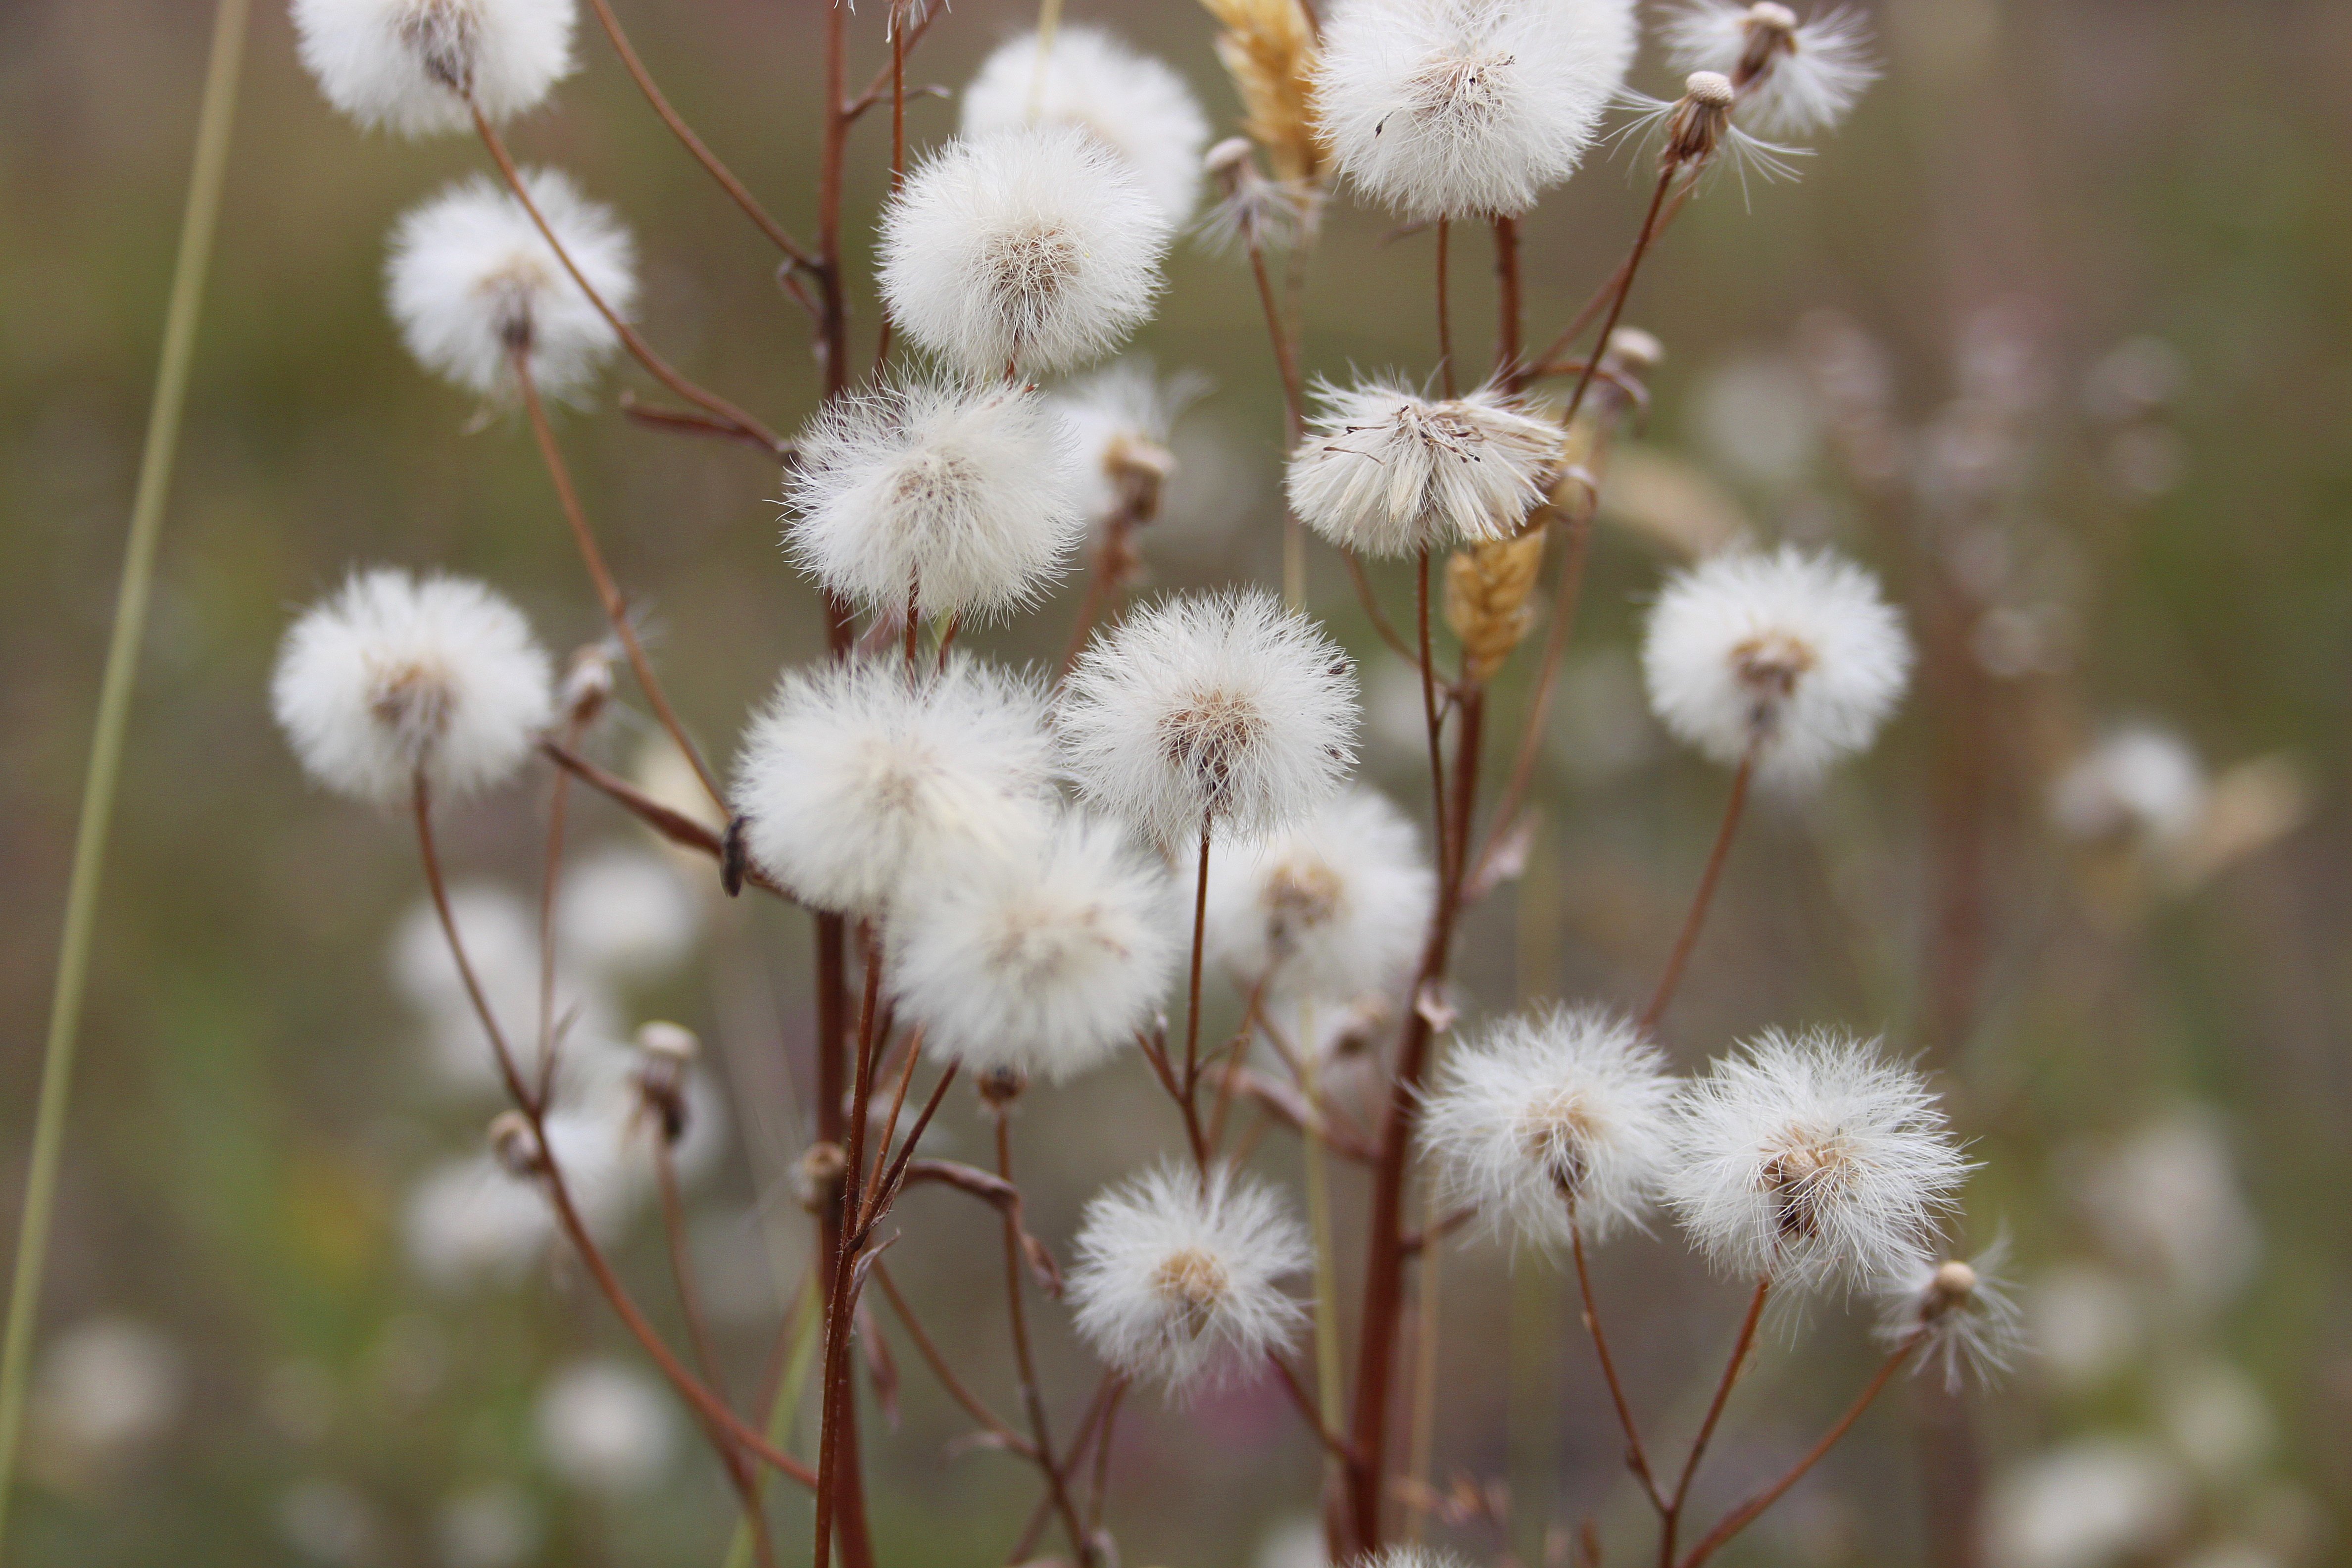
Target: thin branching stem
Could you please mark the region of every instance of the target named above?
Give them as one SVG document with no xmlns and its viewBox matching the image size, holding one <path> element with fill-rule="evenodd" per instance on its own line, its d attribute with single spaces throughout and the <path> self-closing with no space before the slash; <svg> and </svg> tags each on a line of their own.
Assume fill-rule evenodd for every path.
<svg viewBox="0 0 2352 1568">
<path fill-rule="evenodd" d="M 1752 746 L 1735 769 L 1723 818 L 1689 909 L 1657 986 L 1637 1025 L 1645 1034 L 1654 1027 L 1672 1001 L 1695 947 L 1726 865 L 1729 850 L 1740 822 L 1756 761 L 1756 751 Z"/>
<path fill-rule="evenodd" d="M 1635 241 L 1618 277 L 1605 317 L 1598 331 L 1593 351 L 1588 357 L 1560 420 L 1564 428 L 1574 426 L 1629 297 L 1634 279 L 1659 231 L 1661 211 L 1670 187 L 1680 171 L 1680 164 L 1670 164 L 1661 173 Z"/>
<path fill-rule="evenodd" d="M 1055 1509 L 1061 1517 L 1080 1568 L 1090 1568 L 1094 1556 L 1089 1538 L 1069 1492 L 1063 1467 L 1056 1459 L 1026 1324 L 1022 1228 L 1017 1207 L 1007 1205 L 1003 1217 L 1003 1244 L 1008 1301 L 1008 1322 L 1021 1397 Z M 1008 1185 L 1013 1182 L 1009 1106 L 997 1106 L 994 1133 L 997 1173 Z"/>
<path fill-rule="evenodd" d="M 1675 1487 L 1662 1512 L 1659 1568 L 1674 1568 L 1676 1539 L 1681 1516 L 1692 1486 L 1729 1397 L 1749 1358 L 1772 1283 L 1769 1274 L 1758 1279 L 1731 1352 Z"/>
<path fill-rule="evenodd" d="M 1592 1341 L 1619 1424 L 1626 1440 L 1626 1461 L 1654 1509 L 1663 1516 L 1668 1505 L 1652 1471 L 1631 1405 L 1623 1390 L 1604 1329 L 1591 1279 L 1581 1226 L 1571 1201 L 1569 1219 L 1572 1258 L 1582 1305 L 1580 1317 Z"/>
<path fill-rule="evenodd" d="M 1449 266 L 1451 223 L 1442 216 L 1435 223 L 1435 254 L 1434 273 L 1435 310 L 1440 383 L 1444 396 L 1451 398 L 1456 394 L 1456 369 L 1454 353 L 1450 313 L 1450 287 Z"/>
</svg>

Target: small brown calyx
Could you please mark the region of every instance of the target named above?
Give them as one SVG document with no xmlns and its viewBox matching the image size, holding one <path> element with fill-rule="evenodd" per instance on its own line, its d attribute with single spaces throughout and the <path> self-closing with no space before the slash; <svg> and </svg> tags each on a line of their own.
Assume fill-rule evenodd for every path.
<svg viewBox="0 0 2352 1568">
<path fill-rule="evenodd" d="M 1015 1068 L 1000 1066 L 989 1069 L 978 1078 L 976 1088 L 981 1100 L 992 1111 L 1002 1114 L 1024 1092 L 1028 1083 L 1027 1076 Z"/>
<path fill-rule="evenodd" d="M 1212 689 L 1196 691 L 1189 701 L 1166 712 L 1160 724 L 1162 754 L 1169 763 L 1192 777 L 1199 786 L 1213 815 L 1224 805 L 1233 773 L 1242 754 L 1254 745 L 1266 728 L 1265 717 L 1253 700 L 1239 692 Z"/>
<path fill-rule="evenodd" d="M 795 1168 L 795 1184 L 803 1209 L 813 1214 L 822 1212 L 837 1194 L 847 1169 L 846 1154 L 840 1144 L 828 1141 L 814 1143 L 803 1152 Z"/>
<path fill-rule="evenodd" d="M 1223 1262 L 1202 1249 L 1187 1247 L 1171 1254 L 1160 1263 L 1151 1279 L 1155 1289 L 1173 1306 L 1188 1337 L 1196 1339 L 1207 1329 L 1215 1310 L 1230 1291 L 1230 1276 Z"/>
<path fill-rule="evenodd" d="M 1702 164 L 1713 156 L 1729 125 L 1730 113 L 1737 97 L 1731 79 L 1715 71 L 1696 71 L 1686 78 L 1685 94 L 1669 114 L 1664 161 L 1668 167 Z"/>
<path fill-rule="evenodd" d="M 1793 9 L 1769 0 L 1750 5 L 1741 20 L 1746 43 L 1730 81 L 1735 88 L 1745 87 L 1769 71 L 1779 55 L 1796 52 L 1798 18 Z"/>
<path fill-rule="evenodd" d="M 1066 289 L 1084 264 L 1085 250 L 1075 237 L 1058 225 L 1041 225 L 1019 233 L 997 236 L 988 247 L 985 261 L 992 290 L 999 300 L 1024 321 L 1039 302 L 1055 299 Z"/>
<path fill-rule="evenodd" d="M 457 693 L 447 671 L 436 663 L 412 660 L 376 671 L 369 690 L 368 706 L 373 720 L 392 732 L 396 747 L 411 763 L 422 761 L 446 731 L 457 706 Z"/>
<path fill-rule="evenodd" d="M 519 1179 L 532 1179 L 544 1173 L 546 1167 L 544 1153 L 536 1132 L 528 1117 L 519 1110 L 509 1110 L 498 1114 L 488 1126 L 487 1140 L 495 1163 L 508 1174 Z"/>
<path fill-rule="evenodd" d="M 688 1124 L 688 1108 L 684 1092 L 688 1074 L 699 1051 L 698 1040 L 692 1032 L 674 1023 L 656 1021 L 641 1026 L 635 1040 L 643 1058 L 635 1079 L 644 1106 L 655 1116 L 666 1143 L 675 1146 L 681 1139 Z"/>
<path fill-rule="evenodd" d="M 1203 167 L 1206 172 L 1225 184 L 1229 191 L 1256 174 L 1253 144 L 1246 137 L 1235 136 L 1221 141 L 1210 149 L 1204 157 Z"/>
<path fill-rule="evenodd" d="M 1107 444 L 1102 466 L 1118 497 L 1118 521 L 1138 526 L 1158 516 L 1164 487 L 1176 467 L 1174 456 L 1164 445 L 1137 432 L 1120 432 Z"/>
<path fill-rule="evenodd" d="M 1790 697 L 1802 677 L 1815 668 L 1819 658 L 1811 645 L 1788 633 L 1776 631 L 1760 634 L 1736 646 L 1730 655 L 1738 680 L 1754 695 L 1759 705 L 1776 705 Z"/>
<path fill-rule="evenodd" d="M 1833 1135 L 1824 1138 L 1792 1132 L 1767 1159 L 1759 1173 L 1760 1186 L 1771 1198 L 1777 1233 L 1782 1239 L 1818 1240 L 1822 1237 L 1830 1209 L 1854 1174 L 1854 1162 L 1843 1138 Z"/>
<path fill-rule="evenodd" d="M 1590 1176 L 1589 1150 L 1595 1130 L 1581 1098 L 1571 1089 L 1561 1089 L 1525 1107 L 1517 1127 L 1519 1142 L 1528 1157 L 1538 1166 L 1565 1198 L 1575 1198 Z"/>
</svg>

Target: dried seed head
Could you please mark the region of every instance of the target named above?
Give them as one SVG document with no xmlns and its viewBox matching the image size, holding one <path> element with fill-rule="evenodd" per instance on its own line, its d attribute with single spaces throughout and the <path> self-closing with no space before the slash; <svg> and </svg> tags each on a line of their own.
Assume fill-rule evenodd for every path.
<svg viewBox="0 0 2352 1568">
<path fill-rule="evenodd" d="M 651 1021 L 641 1026 L 635 1036 L 635 1045 L 646 1057 L 684 1068 L 691 1065 L 699 1055 L 699 1038 L 690 1030 L 671 1021 Z"/>
<path fill-rule="evenodd" d="M 511 1110 L 499 1113 L 489 1123 L 487 1137 L 493 1159 L 505 1173 L 519 1179 L 534 1177 L 545 1172 L 544 1152 L 528 1118 L 520 1111 Z"/>
<path fill-rule="evenodd" d="M 1212 1253 L 1189 1247 L 1168 1255 L 1152 1273 L 1153 1287 L 1172 1304 L 1181 1331 L 1188 1339 L 1197 1340 L 1211 1323 L 1213 1314 L 1231 1290 L 1231 1279 L 1223 1264 Z"/>
<path fill-rule="evenodd" d="M 1791 1128 L 1779 1135 L 1779 1146 L 1765 1158 L 1758 1171 L 1758 1186 L 1770 1198 L 1778 1233 L 1784 1238 L 1817 1242 L 1823 1235 L 1823 1219 L 1856 1175 L 1853 1154 L 1845 1138 L 1834 1132 L 1822 1136 Z"/>
<path fill-rule="evenodd" d="M 846 1154 L 839 1143 L 821 1141 L 808 1147 L 795 1167 L 795 1184 L 801 1205 L 811 1213 L 820 1212 L 831 1200 L 847 1171 Z"/>
<path fill-rule="evenodd" d="M 1668 118 L 1663 160 L 1668 166 L 1700 165 L 1713 157 L 1728 126 L 1737 94 L 1729 79 L 1714 71 L 1696 71 L 1686 78 L 1685 93 Z"/>
<path fill-rule="evenodd" d="M 1965 1302 L 1977 1292 L 1979 1282 L 1978 1271 L 1968 1263 L 1953 1258 L 1937 1266 L 1933 1279 L 1931 1313 L 1939 1313 Z"/>
<path fill-rule="evenodd" d="M 1215 40 L 1216 54 L 1231 78 L 1244 110 L 1244 131 L 1266 152 L 1279 181 L 1303 189 L 1318 184 L 1323 174 L 1327 152 L 1317 126 L 1313 79 L 1318 56 L 1315 25 L 1300 0 L 1202 0 L 1223 30 Z"/>
<path fill-rule="evenodd" d="M 583 646 L 572 654 L 558 690 L 558 704 L 567 721 L 583 729 L 600 717 L 614 690 L 615 683 L 611 652 L 602 641 Z"/>
<path fill-rule="evenodd" d="M 292 9 L 301 56 L 329 101 L 362 124 L 411 136 L 466 129 L 477 106 L 491 121 L 504 120 L 536 106 L 572 68 L 574 0 L 295 0 Z"/>
<path fill-rule="evenodd" d="M 2004 1237 L 1972 1260 L 1940 1258 L 1933 1252 L 1916 1257 L 1893 1277 L 1883 1291 L 1883 1313 L 1876 1331 L 1883 1343 L 1917 1346 L 1919 1369 L 1941 1363 L 1946 1386 L 1956 1388 L 1967 1372 L 1987 1376 L 2004 1368 L 2018 1342 L 2019 1311 L 2002 1276 L 2008 1248 Z"/>
<path fill-rule="evenodd" d="M 1028 1076 L 1014 1066 L 994 1066 L 980 1075 L 975 1083 L 981 1100 L 993 1112 L 1001 1114 L 1024 1093 L 1028 1084 Z"/>
<path fill-rule="evenodd" d="M 1533 626 L 1536 617 L 1530 603 L 1544 550 L 1545 530 L 1532 525 L 1519 538 L 1482 542 L 1467 550 L 1456 552 L 1447 560 L 1444 614 L 1463 647 L 1465 676 L 1473 682 L 1484 682 L 1498 669 Z"/>
</svg>

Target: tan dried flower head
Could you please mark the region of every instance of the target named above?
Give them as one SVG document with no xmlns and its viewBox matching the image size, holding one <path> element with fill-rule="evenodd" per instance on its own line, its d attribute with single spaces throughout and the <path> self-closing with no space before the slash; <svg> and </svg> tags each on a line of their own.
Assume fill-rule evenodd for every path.
<svg viewBox="0 0 2352 1568">
<path fill-rule="evenodd" d="M 1318 54 L 1314 29 L 1299 0 L 1202 0 L 1204 6 L 1224 29 L 1215 40 L 1215 48 L 1244 105 L 1243 130 L 1265 151 L 1278 181 L 1301 186 L 1321 183 L 1327 156 L 1318 130 L 1312 79 Z"/>
</svg>

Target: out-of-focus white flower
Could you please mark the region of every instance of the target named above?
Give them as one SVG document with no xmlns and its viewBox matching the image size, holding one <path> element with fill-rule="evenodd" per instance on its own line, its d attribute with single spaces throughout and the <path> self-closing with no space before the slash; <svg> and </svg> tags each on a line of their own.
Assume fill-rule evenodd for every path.
<svg viewBox="0 0 2352 1568">
<path fill-rule="evenodd" d="M 345 1482 L 314 1478 L 290 1486 L 281 1497 L 276 1511 L 278 1525 L 287 1542 L 305 1558 L 333 1568 L 359 1568 L 380 1548 L 382 1527 L 376 1509 L 362 1492 Z"/>
<path fill-rule="evenodd" d="M 1672 1105 L 1675 1088 L 1661 1055 L 1629 1021 L 1601 1007 L 1559 1008 L 1504 1020 L 1448 1058 L 1425 1104 L 1421 1136 L 1454 1200 L 1473 1203 L 1497 1231 L 1507 1224 L 1539 1245 L 1569 1245 L 1573 1222 L 1590 1240 L 1601 1240 L 1620 1224 L 1637 1224 L 1657 1193 L 1674 1152 Z"/>
<path fill-rule="evenodd" d="M 2099 741 L 2063 774 L 2051 794 L 2051 814 L 2061 829 L 2076 837 L 2097 840 L 2137 832 L 2160 847 L 2179 847 L 2193 837 L 2203 818 L 2210 794 L 2206 771 L 2194 751 L 2175 732 L 2150 725 L 2135 725 L 2119 729 Z"/>
<path fill-rule="evenodd" d="M 1821 1031 L 1792 1036 L 1771 1030 L 1722 1058 L 1684 1087 L 1677 1104 L 1676 1162 L 1665 1183 L 1666 1196 L 1695 1243 L 1722 1267 L 1797 1289 L 1831 1282 L 1868 1288 L 1903 1271 L 1933 1240 L 1970 1167 L 1953 1144 L 1936 1099 L 1916 1070 L 1886 1058 L 1877 1044 Z"/>
<path fill-rule="evenodd" d="M 618 336 L 512 193 L 484 175 L 456 183 L 404 216 L 393 230 L 385 272 L 386 300 L 407 348 L 425 368 L 478 394 L 504 399 L 517 395 L 512 357 L 521 352 L 535 388 L 549 397 L 575 398 L 584 392 L 618 342 Z M 558 170 L 524 171 L 524 185 L 567 255 L 610 309 L 625 319 L 635 299 L 635 247 L 630 234 L 608 207 L 586 199 L 570 177 Z"/>
<path fill-rule="evenodd" d="M 1105 31 L 1078 24 L 1056 27 L 1050 45 L 1042 50 L 1034 31 L 1011 39 L 990 56 L 963 94 L 960 131 L 968 138 L 1034 124 L 1071 125 L 1093 136 L 1129 166 L 1171 226 L 1187 223 L 1196 204 L 1208 123 L 1183 79 L 1159 60 L 1135 53 Z"/>
<path fill-rule="evenodd" d="M 626 1363 L 607 1360 L 584 1360 L 559 1371 L 543 1390 L 537 1404 L 537 1426 L 541 1451 L 551 1468 L 566 1482 L 586 1492 L 640 1493 L 660 1479 L 670 1465 L 677 1441 L 677 1416 L 667 1393 L 646 1373 Z"/>
<path fill-rule="evenodd" d="M 1213 861 L 1207 909 L 1208 955 L 1247 986 L 1263 984 L 1271 992 L 1342 1002 L 1390 986 L 1419 951 L 1435 885 L 1412 826 L 1388 799 L 1369 788 L 1352 787 L 1303 822 L 1263 838 L 1235 845 Z"/>
<path fill-rule="evenodd" d="M 904 608 L 912 593 L 922 615 L 982 619 L 1030 604 L 1044 591 L 1084 531 L 1077 457 L 1071 432 L 1042 394 L 1007 386 L 971 389 L 919 382 L 880 393 L 833 400 L 800 438 L 798 461 L 788 474 L 787 547 L 794 561 L 832 590 L 861 606 Z"/>
<path fill-rule="evenodd" d="M 702 927 L 706 908 L 669 860 L 653 851 L 617 847 L 598 852 L 565 868 L 559 889 L 558 922 L 559 944 L 567 964 L 616 982 L 641 983 L 659 978 L 675 969 L 691 951 Z"/>
<path fill-rule="evenodd" d="M 1099 519 L 1131 510 L 1139 500 L 1150 502 L 1145 515 L 1157 513 L 1161 489 L 1176 466 L 1170 447 L 1178 417 L 1206 390 L 1205 378 L 1188 371 L 1162 380 L 1149 360 L 1130 355 L 1064 389 L 1055 400 L 1074 437 L 1083 480 L 1081 510 L 1087 518 Z"/>
<path fill-rule="evenodd" d="M 878 281 L 892 321 L 917 344 L 974 379 L 1003 377 L 1013 367 L 1034 375 L 1106 353 L 1149 318 L 1171 228 L 1157 204 L 1127 165 L 1085 132 L 1067 125 L 1004 131 L 953 142 L 914 169 L 883 214 Z"/>
<path fill-rule="evenodd" d="M 509 1484 L 491 1484 L 448 1497 L 436 1512 L 434 1532 L 445 1568 L 519 1568 L 537 1552 L 544 1530 L 538 1511 L 526 1493 Z"/>
<path fill-rule="evenodd" d="M 471 105 L 496 122 L 536 108 L 556 82 L 572 71 L 573 0 L 293 0 L 292 12 L 301 58 L 331 104 L 367 128 L 381 127 L 409 136 L 464 130 L 471 124 Z"/>
<path fill-rule="evenodd" d="M 2143 1326 L 2138 1305 L 2126 1284 L 2104 1268 L 2085 1264 L 2066 1264 L 2036 1277 L 2026 1295 L 2026 1336 L 2037 1359 L 2066 1390 L 2085 1391 L 2127 1365 L 2141 1343 Z"/>
<path fill-rule="evenodd" d="M 1216 1167 L 1205 1184 L 1190 1169 L 1162 1165 L 1090 1201 L 1077 1237 L 1079 1261 L 1068 1282 L 1077 1331 L 1099 1357 L 1123 1373 L 1158 1382 L 1176 1396 L 1249 1373 L 1261 1357 L 1284 1347 L 1306 1319 L 1304 1310 L 1279 1284 L 1312 1263 L 1305 1235 L 1270 1190 Z"/>
<path fill-rule="evenodd" d="M 2260 1229 L 2240 1190 L 2227 1142 L 2209 1112 L 2191 1109 L 2159 1121 L 2132 1135 L 2088 1173 L 2081 1188 L 2084 1205 L 2103 1242 L 2115 1257 L 2170 1293 L 2178 1305 L 2207 1312 L 2228 1301 L 2243 1285 L 2259 1254 Z"/>
<path fill-rule="evenodd" d="M 1653 709 L 1673 734 L 1720 764 L 1735 765 L 1753 752 L 1757 775 L 1766 781 L 1795 787 L 1814 780 L 1839 756 L 1866 748 L 1902 695 L 1913 654 L 1898 614 L 1882 600 L 1874 579 L 1859 567 L 1829 553 L 1811 556 L 1785 546 L 1774 554 L 1738 552 L 1717 555 L 1670 579 L 1648 616 L 1642 656 Z"/>
<path fill-rule="evenodd" d="M 542 1194 L 499 1169 L 488 1154 L 455 1158 L 427 1171 L 410 1190 L 402 1207 L 402 1233 L 410 1266 L 437 1289 L 456 1290 L 483 1279 L 512 1279 L 540 1257 L 553 1234 L 553 1216 Z"/>
<path fill-rule="evenodd" d="M 2247 1480 L 2268 1457 L 2275 1436 L 2274 1418 L 2258 1386 L 2242 1371 L 2219 1360 L 2208 1360 L 2163 1373 L 2158 1399 L 2165 1432 L 2175 1448 L 2202 1477 L 2226 1487 Z"/>
<path fill-rule="evenodd" d="M 405 798 L 420 772 L 445 803 L 500 783 L 520 766 L 551 712 L 550 664 L 520 611 L 492 590 L 472 581 L 436 576 L 417 580 L 394 568 L 354 574 L 337 595 L 308 610 L 290 628 L 280 648 L 272 686 L 273 711 L 308 772 L 327 787 L 365 801 L 387 805 Z"/>
<path fill-rule="evenodd" d="M 1331 1568 L 1322 1521 L 1311 1513 L 1298 1513 L 1277 1521 L 1262 1535 L 1254 1555 L 1255 1568 Z"/>
<path fill-rule="evenodd" d="M 489 883 L 462 883 L 449 889 L 451 915 L 487 1004 L 524 1073 L 537 1074 L 540 1061 L 541 954 L 536 911 L 509 890 Z M 419 900 L 402 919 L 393 933 L 389 963 L 394 987 L 425 1023 L 435 1067 L 451 1087 L 463 1089 L 499 1089 L 495 1058 L 481 1020 L 464 985 L 437 913 L 429 900 Z M 604 985 L 567 966 L 558 970 L 553 1002 L 567 1083 L 577 1077 L 593 1042 L 609 1039 L 619 1025 L 613 998 Z"/>
<path fill-rule="evenodd" d="M 1633 53 L 1635 26 L 1631 0 L 1343 0 L 1329 18 L 1316 81 L 1320 122 L 1340 172 L 1372 198 L 1413 219 L 1521 214 L 1577 168 Z"/>
<path fill-rule="evenodd" d="M 887 937 L 892 984 L 902 1016 L 925 1026 L 925 1047 L 979 1072 L 1007 1069 L 1059 1082 L 1101 1061 L 1147 1023 L 1178 958 L 1169 879 L 1162 869 L 1130 851 L 1123 830 L 1106 821 L 1070 812 L 1059 818 L 1039 853 L 973 857 L 928 882 L 892 919 Z"/>
<path fill-rule="evenodd" d="M 165 1434 L 179 1416 L 186 1397 L 184 1367 L 178 1347 L 160 1331 L 128 1317 L 108 1316 L 84 1320 L 61 1331 L 44 1352 L 35 1371 L 28 1414 L 37 1447 L 50 1465 L 105 1464 L 121 1459 Z"/>
<path fill-rule="evenodd" d="M 1801 21 L 1791 7 L 1769 0 L 1748 5 L 1736 0 L 1693 0 L 1667 16 L 1661 32 L 1672 62 L 1677 70 L 1718 72 L 1729 79 L 1739 96 L 1736 115 L 1767 137 L 1803 137 L 1834 128 L 1879 73 L 1869 53 L 1867 28 L 1859 13 L 1840 7 Z"/>
<path fill-rule="evenodd" d="M 1432 402 L 1394 385 L 1373 382 L 1343 389 L 1325 382 L 1315 388 L 1320 405 L 1311 431 L 1290 458 L 1286 486 L 1292 507 L 1307 525 L 1343 549 L 1375 556 L 1402 556 L 1454 543 L 1504 538 L 1517 531 L 1542 494 L 1546 473 L 1560 458 L 1563 437 L 1557 425 L 1522 412 L 1510 398 L 1489 387 L 1462 397 Z"/>
<path fill-rule="evenodd" d="M 1058 713 L 1058 733 L 1066 766 L 1090 802 L 1141 826 L 1168 846 L 1193 842 L 1212 829 L 1243 837 L 1265 835 L 1298 820 L 1333 796 L 1352 763 L 1358 715 L 1352 661 L 1312 624 L 1262 591 L 1171 598 L 1142 610 L 1089 647 L 1071 673 Z"/>
<path fill-rule="evenodd" d="M 1031 682 L 959 656 L 935 677 L 911 676 L 895 660 L 835 663 L 811 672 L 786 672 L 772 702 L 748 732 L 738 766 L 733 801 L 747 820 L 747 844 L 754 858 L 797 895 L 822 908 L 878 914 L 905 877 L 930 875 L 961 854 L 1011 854 L 1039 840 L 1045 823 L 1053 758 L 1040 695 Z"/>
<path fill-rule="evenodd" d="M 2008 1253 L 2004 1238 L 1976 1258 L 1966 1261 L 1921 1253 L 1882 1287 L 1882 1316 L 1877 1333 L 1890 1347 L 1919 1337 L 1915 1366 L 1922 1372 L 1939 1364 L 1947 1388 L 1957 1390 L 1966 1373 L 1987 1379 L 2007 1368 L 2021 1339 L 2018 1305 L 2001 1272 Z"/>
<path fill-rule="evenodd" d="M 2150 1445 L 2125 1438 L 2090 1438 L 2041 1455 L 2000 1478 L 1987 1502 L 1988 1559 L 1999 1568 L 2106 1568 L 2154 1548 L 2170 1536 L 2181 1519 L 2189 1489 L 2179 1468 Z"/>
</svg>

